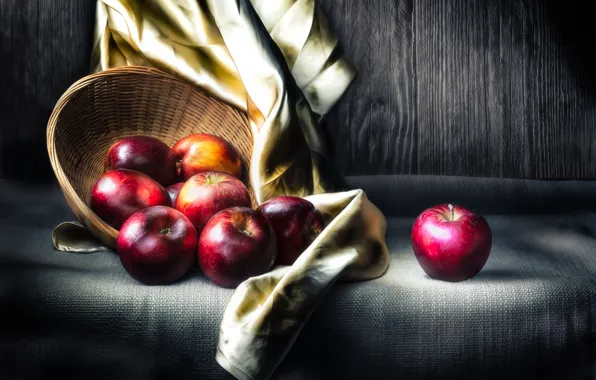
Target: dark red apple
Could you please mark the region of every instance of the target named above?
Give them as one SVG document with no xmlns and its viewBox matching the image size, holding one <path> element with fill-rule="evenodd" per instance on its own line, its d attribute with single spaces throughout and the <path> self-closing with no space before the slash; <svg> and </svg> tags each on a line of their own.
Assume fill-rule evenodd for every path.
<svg viewBox="0 0 596 380">
<path fill-rule="evenodd" d="M 245 185 L 238 179 L 228 174 L 219 172 L 204 172 L 192 176 L 184 185 L 179 192 L 175 207 L 178 210 L 188 217 L 196 228 L 199 235 L 205 225 L 211 217 L 220 211 L 230 207 L 251 207 L 251 202 L 249 193 Z"/>
<path fill-rule="evenodd" d="M 171 201 L 168 192 L 158 183 L 145 174 L 131 170 L 121 169 L 119 170 L 110 170 L 102 174 L 92 189 L 90 207 L 96 214 L 108 224 L 117 229 L 134 213 L 145 208 L 158 205 L 171 206 Z"/>
<path fill-rule="evenodd" d="M 123 225 L 119 233 L 117 241 L 117 249 L 121 261 L 126 271 L 135 279 L 145 284 L 152 285 L 159 285 L 168 284 L 178 280 L 186 274 L 194 263 L 198 240 L 196 230 L 190 221 L 181 213 L 169 207 L 163 206 L 155 206 L 134 213 Z"/>
<path fill-rule="evenodd" d="M 105 163 L 105 170 L 116 169 L 127 169 L 139 171 L 147 175 L 165 187 L 177 181 L 177 176 L 176 161 L 170 147 L 159 139 L 148 136 L 130 136 L 122 139 L 113 144 L 108 151 Z"/>
<path fill-rule="evenodd" d="M 275 234 L 268 220 L 261 214 L 249 208 L 243 207 L 234 207 L 223 210 L 210 219 L 200 235 L 198 249 L 198 262 L 204 273 L 212 282 L 222 287 L 234 288 L 250 277 L 260 275 L 270 270 L 274 263 L 276 252 L 276 239 Z"/>
<path fill-rule="evenodd" d="M 490 227 L 483 217 L 463 207 L 444 204 L 425 210 L 419 215 L 413 226 L 411 235 L 413 250 L 420 265 L 430 278 L 454 282 L 468 279 L 476 275 L 484 266 L 488 259 L 492 244 L 492 236 Z"/>
<path fill-rule="evenodd" d="M 185 180 L 200 172 L 215 171 L 227 173 L 238 178 L 242 178 L 243 174 L 243 163 L 237 150 L 229 142 L 222 138 L 208 134 L 192 134 L 180 140 L 171 148 L 176 160 L 180 162 L 180 174 Z"/>
<path fill-rule="evenodd" d="M 312 203 L 305 199 L 292 196 L 277 196 L 261 204 L 257 210 L 267 217 L 275 232 L 277 239 L 277 255 L 276 264 L 281 265 L 292 265 L 300 255 L 312 242 L 324 228 L 324 221 L 322 216 Z"/>
<path fill-rule="evenodd" d="M 167 187 L 166 189 L 168 193 L 169 194 L 173 205 L 175 205 L 179 193 L 185 182 L 179 182 L 174 184 Z"/>
</svg>

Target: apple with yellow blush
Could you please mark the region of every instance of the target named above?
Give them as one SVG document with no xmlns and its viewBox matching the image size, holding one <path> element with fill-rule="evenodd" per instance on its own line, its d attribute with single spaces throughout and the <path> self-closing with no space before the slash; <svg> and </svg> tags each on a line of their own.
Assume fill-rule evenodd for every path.
<svg viewBox="0 0 596 380">
<path fill-rule="evenodd" d="M 172 148 L 172 152 L 179 168 L 179 177 L 185 181 L 196 174 L 204 172 L 220 172 L 229 174 L 237 178 L 242 179 L 244 175 L 244 167 L 240 155 L 234 146 L 224 139 L 214 135 L 208 134 L 193 134 L 180 139 Z"/>
</svg>

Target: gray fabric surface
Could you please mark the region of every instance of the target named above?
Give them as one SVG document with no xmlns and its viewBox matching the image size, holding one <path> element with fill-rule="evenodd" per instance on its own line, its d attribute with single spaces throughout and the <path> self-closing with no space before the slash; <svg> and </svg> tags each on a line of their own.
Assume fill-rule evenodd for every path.
<svg viewBox="0 0 596 380">
<path fill-rule="evenodd" d="M 486 217 L 493 231 L 494 246 L 486 266 L 477 277 L 457 285 L 428 279 L 417 265 L 408 240 L 413 217 L 388 217 L 387 241 L 391 252 L 391 268 L 382 278 L 367 282 L 336 285 L 315 312 L 284 363 L 275 374 L 275 379 L 463 379 L 494 378 L 591 379 L 595 345 L 592 319 L 596 311 L 596 215 L 588 210 L 571 208 L 556 214 L 491 214 Z M 181 282 L 163 287 L 149 287 L 138 284 L 126 274 L 114 253 L 68 254 L 51 249 L 51 230 L 57 223 L 73 218 L 58 189 L 52 187 L 35 189 L 0 180 L 0 379 L 78 378 L 93 379 L 230 379 L 229 375 L 214 362 L 219 322 L 231 291 L 213 286 L 196 270 Z M 361 185 L 390 216 L 393 209 L 413 210 L 448 196 L 464 196 L 481 207 L 493 194 L 503 210 L 526 211 L 518 202 L 519 192 L 508 190 L 520 187 L 534 189 L 526 195 L 536 203 L 585 193 L 594 185 L 588 182 L 555 183 L 514 180 L 495 186 L 491 179 L 399 178 L 348 179 L 348 183 Z M 416 193 L 415 199 L 390 198 L 403 194 L 406 188 Z"/>
</svg>

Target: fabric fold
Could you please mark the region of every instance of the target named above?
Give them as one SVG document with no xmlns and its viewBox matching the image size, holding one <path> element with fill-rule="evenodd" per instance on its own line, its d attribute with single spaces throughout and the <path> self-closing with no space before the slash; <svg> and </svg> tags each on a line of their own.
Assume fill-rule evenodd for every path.
<svg viewBox="0 0 596 380">
<path fill-rule="evenodd" d="M 385 241 L 385 218 L 360 189 L 334 193 L 333 183 L 325 168 L 329 167 L 326 143 L 318 121 L 335 104 L 354 78 L 354 69 L 337 52 L 337 39 L 329 29 L 324 16 L 312 0 L 286 0 L 275 2 L 258 0 L 98 0 L 95 50 L 92 56 L 92 70 L 98 71 L 121 65 L 148 65 L 172 73 L 246 112 L 254 138 L 250 182 L 259 203 L 278 195 L 306 196 L 324 215 L 328 226 L 291 267 L 277 267 L 270 272 L 247 280 L 236 289 L 224 313 L 215 360 L 238 379 L 267 379 L 283 359 L 309 317 L 332 285 L 339 280 L 348 281 L 367 280 L 381 276 L 389 265 L 389 256 Z"/>
<path fill-rule="evenodd" d="M 362 190 L 323 194 L 306 197 L 325 215 L 327 227 L 291 267 L 279 267 L 264 275 L 248 279 L 237 288 L 228 304 L 222 320 L 216 358 L 222 367 L 239 379 L 253 380 L 267 378 L 271 375 L 287 352 L 310 316 L 329 289 L 338 280 L 360 280 L 380 277 L 388 267 L 387 247 L 384 242 L 385 221 L 379 210 L 368 201 Z"/>
</svg>

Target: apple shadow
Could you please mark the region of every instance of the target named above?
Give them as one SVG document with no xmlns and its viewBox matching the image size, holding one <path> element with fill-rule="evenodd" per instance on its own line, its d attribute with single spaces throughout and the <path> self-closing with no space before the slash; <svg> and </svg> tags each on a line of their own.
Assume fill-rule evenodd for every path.
<svg viewBox="0 0 596 380">
<path fill-rule="evenodd" d="M 479 272 L 476 276 L 465 281 L 484 282 L 493 282 L 497 281 L 501 282 L 508 281 L 513 281 L 526 280 L 539 279 L 540 275 L 536 273 L 522 271 L 509 268 L 485 268 Z"/>
<path fill-rule="evenodd" d="M 523 281 L 538 280 L 547 276 L 548 278 L 548 274 L 533 272 L 529 272 L 524 270 L 508 268 L 488 268 L 484 267 L 479 273 L 472 277 L 461 281 L 449 281 L 432 278 L 426 274 L 423 275 L 423 278 L 428 281 L 443 283 L 458 284 L 469 284 L 473 283 L 484 282 L 488 284 L 492 283 L 501 282 Z"/>
</svg>

